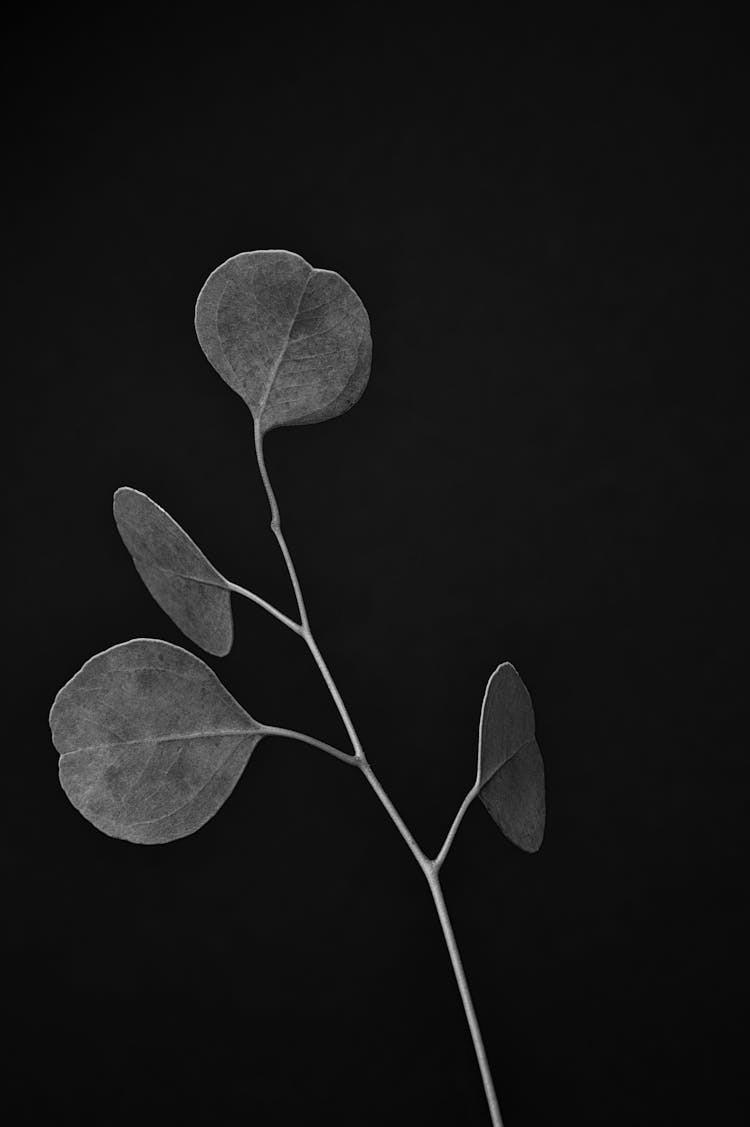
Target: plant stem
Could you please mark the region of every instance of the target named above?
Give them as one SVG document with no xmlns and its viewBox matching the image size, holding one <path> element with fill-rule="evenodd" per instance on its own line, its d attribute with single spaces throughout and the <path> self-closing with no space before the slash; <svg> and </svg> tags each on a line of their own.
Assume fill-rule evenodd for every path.
<svg viewBox="0 0 750 1127">
<path fill-rule="evenodd" d="M 437 871 L 433 870 L 427 877 L 446 943 L 463 1004 L 483 1082 L 490 1116 L 493 1127 L 503 1127 L 502 1120 L 479 1025 L 473 1005 L 467 981 L 440 884 Z"/>
<path fill-rule="evenodd" d="M 433 863 L 428 859 L 419 846 L 390 799 L 387 793 L 382 786 L 367 760 L 365 760 L 363 767 L 365 776 L 392 820 L 429 881 Z"/>
<path fill-rule="evenodd" d="M 301 626 L 284 614 L 274 606 L 253 592 L 227 580 L 227 584 L 230 590 L 247 598 L 260 606 L 275 617 L 291 630 L 298 634 L 303 632 Z"/>
<path fill-rule="evenodd" d="M 259 424 L 256 419 L 254 426 L 254 434 L 256 455 L 260 473 L 266 492 L 271 512 L 271 526 L 281 549 L 293 588 L 299 612 L 302 630 L 309 635 L 309 625 L 305 606 L 299 582 L 290 553 L 281 530 L 280 516 L 278 506 L 265 465 L 263 450 L 263 438 Z"/>
<path fill-rule="evenodd" d="M 308 626 L 303 632 L 303 636 L 322 675 L 348 734 L 357 759 L 362 762 L 366 762 L 363 750 L 353 724 L 337 687 Z"/>
<path fill-rule="evenodd" d="M 357 756 L 342 752 L 325 742 L 300 732 L 280 727 L 262 725 L 263 735 L 284 737 L 308 744 L 326 752 L 332 756 L 348 764 L 360 766 Z"/>
<path fill-rule="evenodd" d="M 477 782 L 469 791 L 465 797 L 459 809 L 449 830 L 442 847 L 434 862 L 436 874 L 439 871 L 452 844 L 454 838 L 468 807 L 477 795 L 479 790 L 479 785 Z"/>
<path fill-rule="evenodd" d="M 425 876 L 435 904 L 463 1004 L 484 1086 L 492 1127 L 503 1127 L 497 1099 L 479 1025 L 439 880 L 439 870 L 448 852 L 466 810 L 478 792 L 478 783 L 468 792 L 456 816 L 438 856 L 431 861 L 421 849 L 370 766 L 342 698 L 312 634 L 298 578 L 281 529 L 279 510 L 264 462 L 260 427 L 255 423 L 255 447 L 260 472 L 266 491 L 271 512 L 271 526 L 282 552 L 297 601 L 301 624 L 295 623 L 269 604 L 234 584 L 230 585 L 232 589 L 253 599 L 303 637 L 323 677 L 349 736 L 354 752 L 353 756 L 347 755 L 316 739 L 281 728 L 265 728 L 266 733 L 300 739 L 332 754 L 337 758 L 360 767 L 378 798 L 415 858 Z"/>
</svg>

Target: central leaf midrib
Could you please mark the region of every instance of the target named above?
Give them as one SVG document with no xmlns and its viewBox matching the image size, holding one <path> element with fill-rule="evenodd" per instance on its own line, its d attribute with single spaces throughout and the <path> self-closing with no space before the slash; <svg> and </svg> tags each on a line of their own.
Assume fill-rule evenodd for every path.
<svg viewBox="0 0 750 1127">
<path fill-rule="evenodd" d="M 171 818 L 194 803 L 199 795 L 203 793 L 214 780 L 220 771 L 237 751 L 242 741 L 238 741 L 229 751 L 222 761 L 192 796 L 171 812 L 152 819 L 123 823 L 126 827 L 131 828 L 148 825 L 153 825 Z"/>
<path fill-rule="evenodd" d="M 210 579 L 177 572 L 174 568 L 157 563 L 153 550 L 148 543 L 147 533 L 132 521 L 122 516 L 121 521 L 135 532 L 141 541 L 140 552 L 131 552 L 135 558 L 143 559 L 148 565 L 156 568 L 168 574 L 190 581 L 216 587 L 222 590 L 229 590 L 225 579 L 223 584 Z M 173 544 L 181 549 L 184 541 L 192 548 L 197 559 L 220 578 L 224 578 L 182 529 L 180 538 L 171 535 L 171 530 L 160 530 L 169 536 Z"/>
<path fill-rule="evenodd" d="M 61 754 L 61 759 L 67 756 L 90 751 L 98 751 L 142 744 L 156 744 L 179 740 L 184 742 L 204 738 L 254 735 L 260 732 L 260 728 L 252 728 L 200 731 L 184 734 L 180 733 L 153 737 L 145 736 L 138 738 L 75 748 Z"/>
<path fill-rule="evenodd" d="M 273 388 L 279 369 L 284 358 L 291 338 L 291 332 L 296 322 L 307 287 L 315 271 L 311 269 L 302 288 L 296 308 L 289 325 L 286 338 L 280 351 L 279 355 L 270 375 L 265 392 L 259 405 L 258 418 L 260 420 L 264 412 L 270 393 Z"/>
<path fill-rule="evenodd" d="M 494 768 L 486 780 L 480 785 L 480 791 L 484 789 L 494 778 L 496 774 L 504 768 L 517 755 L 526 747 L 535 742 L 536 738 L 534 734 L 517 748 L 513 753 L 498 766 Z"/>
</svg>

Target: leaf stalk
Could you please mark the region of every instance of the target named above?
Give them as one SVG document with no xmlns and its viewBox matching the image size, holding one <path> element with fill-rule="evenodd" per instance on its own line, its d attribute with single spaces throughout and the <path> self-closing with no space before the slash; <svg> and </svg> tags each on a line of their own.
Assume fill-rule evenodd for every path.
<svg viewBox="0 0 750 1127">
<path fill-rule="evenodd" d="M 300 732 L 280 727 L 263 725 L 261 734 L 287 738 L 302 742 L 324 751 L 341 761 L 352 765 L 359 766 L 356 756 L 341 751 L 329 744 L 316 738 Z"/>
</svg>

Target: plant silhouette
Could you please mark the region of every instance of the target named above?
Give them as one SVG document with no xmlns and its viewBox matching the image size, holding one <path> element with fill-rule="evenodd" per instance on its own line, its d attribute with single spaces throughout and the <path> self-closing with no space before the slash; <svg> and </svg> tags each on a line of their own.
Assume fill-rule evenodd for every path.
<svg viewBox="0 0 750 1127">
<path fill-rule="evenodd" d="M 230 795 L 261 739 L 272 735 L 291 737 L 324 751 L 359 771 L 372 787 L 424 873 L 438 913 L 476 1051 L 492 1124 L 503 1124 L 482 1038 L 438 876 L 467 808 L 477 795 L 507 838 L 528 853 L 541 846 L 545 819 L 544 773 L 529 693 L 511 663 L 503 662 L 489 677 L 480 712 L 477 778 L 459 808 L 438 855 L 431 859 L 422 851 L 377 778 L 311 630 L 300 585 L 281 527 L 279 511 L 263 458 L 263 436 L 275 426 L 314 423 L 342 414 L 359 400 L 369 379 L 372 353 L 369 317 L 358 295 L 338 273 L 314 268 L 293 252 L 271 250 L 238 254 L 211 273 L 196 302 L 195 326 L 202 349 L 220 376 L 243 398 L 253 417 L 256 457 L 271 511 L 271 525 L 287 566 L 300 621 L 293 620 L 259 596 L 222 576 L 174 519 L 143 493 L 126 486 L 115 491 L 113 512 L 121 536 L 144 583 L 162 609 L 190 640 L 214 656 L 225 656 L 233 646 L 232 594 L 252 600 L 305 642 L 326 683 L 351 741 L 352 752 L 344 752 L 311 736 L 257 721 L 232 697 L 206 663 L 183 648 L 158 640 L 137 638 L 93 656 L 58 693 L 50 713 L 51 736 L 58 752 L 60 782 L 72 804 L 96 827 L 109 835 L 140 844 L 159 844 L 192 834 L 213 816 Z"/>
</svg>

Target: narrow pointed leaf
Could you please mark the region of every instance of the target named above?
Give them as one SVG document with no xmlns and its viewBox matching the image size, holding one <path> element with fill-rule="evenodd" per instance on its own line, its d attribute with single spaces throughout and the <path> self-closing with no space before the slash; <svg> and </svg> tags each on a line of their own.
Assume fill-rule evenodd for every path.
<svg viewBox="0 0 750 1127">
<path fill-rule="evenodd" d="M 162 843 L 191 834 L 211 818 L 230 795 L 264 730 L 228 692 L 205 662 L 181 648 L 156 639 L 134 639 L 93 656 L 57 695 L 50 713 L 51 737 L 60 756 L 59 773 L 61 784 L 72 804 L 99 829 L 109 835 L 142 844 Z"/>
<path fill-rule="evenodd" d="M 187 637 L 211 654 L 222 657 L 230 651 L 233 639 L 233 624 L 229 588 L 226 580 L 212 565 L 185 531 L 159 506 L 145 494 L 129 487 L 121 487 L 114 495 L 114 517 L 121 536 L 144 583 L 158 604 Z"/>
<path fill-rule="evenodd" d="M 546 815 L 543 761 L 536 740 L 532 739 L 511 757 L 490 779 L 480 790 L 479 795 L 487 810 L 508 839 L 526 852 L 536 852 L 542 844 Z"/>
<path fill-rule="evenodd" d="M 543 761 L 535 737 L 535 722 L 530 694 L 514 667 L 506 661 L 497 668 L 488 681 L 481 712 L 477 782 L 480 786 L 479 797 L 504 834 L 515 844 L 527 852 L 535 852 L 541 846 L 545 822 L 545 801 Z"/>
<path fill-rule="evenodd" d="M 372 345 L 367 311 L 352 287 L 336 272 L 314 268 L 298 255 L 284 250 L 244 252 L 226 261 L 209 276 L 199 295 L 196 306 L 195 327 L 202 349 L 218 373 L 245 400 L 262 434 L 276 426 L 313 423 L 344 413 L 361 397 L 369 377 Z"/>
</svg>

